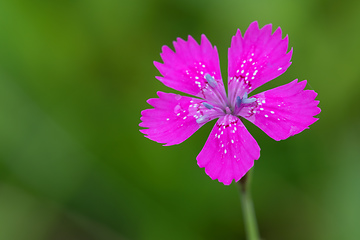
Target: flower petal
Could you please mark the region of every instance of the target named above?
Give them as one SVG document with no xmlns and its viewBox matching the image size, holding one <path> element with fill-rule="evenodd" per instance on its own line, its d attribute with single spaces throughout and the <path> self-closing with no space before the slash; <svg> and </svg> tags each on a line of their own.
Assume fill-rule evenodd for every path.
<svg viewBox="0 0 360 240">
<path fill-rule="evenodd" d="M 271 36 L 272 24 L 266 25 L 260 30 L 257 21 L 250 24 L 243 38 L 239 29 L 236 34 L 232 39 L 231 46 L 228 51 L 228 57 L 229 67 L 228 65 L 229 81 L 228 85 L 229 93 L 229 101 L 234 102 L 236 97 L 238 96 L 242 97 L 245 91 L 248 93 L 252 91 L 258 87 L 284 73 L 291 63 L 292 48 L 289 53 L 286 53 L 288 47 L 288 36 L 282 39 L 280 26 Z"/>
<path fill-rule="evenodd" d="M 272 138 L 278 141 L 285 139 L 306 129 L 319 119 L 312 117 L 320 113 L 321 109 L 317 106 L 319 102 L 314 100 L 317 94 L 314 90 L 304 90 L 307 81 L 298 82 L 297 79 L 289 83 L 253 96 L 257 100 L 249 106 L 242 109 L 239 115 L 245 118 L 256 125 Z"/>
<path fill-rule="evenodd" d="M 232 115 L 225 115 L 218 120 L 213 128 L 207 141 L 204 147 L 197 157 L 197 162 L 200 167 L 205 167 L 205 171 L 213 180 L 216 179 L 226 185 L 231 184 L 232 180 L 239 181 L 253 165 L 255 160 L 257 160 L 260 156 L 260 148 L 255 140 L 247 130 L 239 118 Z"/>
<path fill-rule="evenodd" d="M 176 52 L 174 52 L 167 46 L 163 46 L 161 56 L 164 63 L 154 62 L 154 64 L 159 71 L 164 76 L 156 78 L 167 86 L 176 90 L 206 99 L 208 99 L 207 92 L 213 90 L 205 78 L 206 74 L 209 74 L 216 80 L 218 89 L 221 93 L 221 97 L 226 99 L 226 96 L 220 70 L 218 54 L 216 47 L 213 47 L 205 35 L 202 34 L 200 46 L 190 35 L 187 42 L 180 38 L 173 42 Z"/>
<path fill-rule="evenodd" d="M 141 122 L 138 126 L 148 128 L 139 130 L 148 138 L 159 143 L 165 143 L 166 146 L 177 144 L 183 142 L 207 122 L 219 116 L 214 114 L 214 110 L 206 108 L 202 103 L 204 100 L 187 97 L 171 93 L 157 92 L 159 98 L 148 99 L 148 103 L 154 107 L 153 109 L 147 109 L 142 112 Z M 202 120 L 197 122 L 197 119 L 201 119 Z M 206 116 L 205 120 L 203 116 Z"/>
</svg>

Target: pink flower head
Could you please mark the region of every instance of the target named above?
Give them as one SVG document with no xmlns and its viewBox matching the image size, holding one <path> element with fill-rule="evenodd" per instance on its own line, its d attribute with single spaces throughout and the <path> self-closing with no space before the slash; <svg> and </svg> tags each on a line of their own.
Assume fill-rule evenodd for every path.
<svg viewBox="0 0 360 240">
<path fill-rule="evenodd" d="M 154 62 L 155 66 L 163 76 L 156 78 L 167 86 L 195 97 L 189 97 L 171 93 L 157 92 L 159 98 L 153 98 L 146 101 L 155 108 L 142 111 L 140 126 L 146 128 L 139 130 L 148 138 L 159 143 L 163 143 L 167 146 L 181 143 L 209 121 L 218 118 L 203 148 L 196 159 L 199 166 L 204 167 L 207 175 L 227 185 L 242 178 L 260 156 L 260 148 L 255 140 L 247 130 L 242 121 L 246 119 L 256 125 L 272 138 L 278 141 L 284 139 L 301 132 L 319 119 L 312 117 L 320 113 L 319 102 L 314 100 L 318 93 L 311 90 L 305 90 L 306 80 L 299 82 L 297 79 L 285 85 L 252 96 L 248 95 L 255 89 L 285 72 L 291 63 L 292 49 L 287 53 L 288 45 L 288 36 L 283 39 L 280 27 L 272 34 L 272 24 L 267 25 L 260 29 L 257 22 L 252 22 L 243 37 L 239 29 L 232 39 L 231 46 L 228 51 L 228 95 L 226 93 L 220 71 L 219 61 L 217 49 L 213 47 L 204 34 L 199 45 L 190 35 L 187 41 L 179 38 L 174 43 L 175 52 L 163 45 L 161 56 L 164 63 Z"/>
</svg>

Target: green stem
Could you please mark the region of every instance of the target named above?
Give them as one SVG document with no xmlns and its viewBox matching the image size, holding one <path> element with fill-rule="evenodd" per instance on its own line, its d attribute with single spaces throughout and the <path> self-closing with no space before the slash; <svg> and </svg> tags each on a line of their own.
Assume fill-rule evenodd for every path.
<svg viewBox="0 0 360 240">
<path fill-rule="evenodd" d="M 244 220 L 245 228 L 247 239 L 248 240 L 260 240 L 258 228 L 254 209 L 252 200 L 250 194 L 250 186 L 251 174 L 252 170 L 251 170 L 238 182 L 239 186 L 239 190 L 241 197 L 241 202 Z"/>
</svg>

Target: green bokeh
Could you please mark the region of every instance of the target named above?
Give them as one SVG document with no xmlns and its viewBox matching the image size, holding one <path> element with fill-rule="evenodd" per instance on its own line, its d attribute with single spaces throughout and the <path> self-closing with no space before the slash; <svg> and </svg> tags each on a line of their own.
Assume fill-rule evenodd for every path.
<svg viewBox="0 0 360 240">
<path fill-rule="evenodd" d="M 161 45 L 171 45 L 176 38 L 191 35 L 198 40 L 203 32 L 218 47 L 223 75 L 227 72 L 227 52 L 231 38 L 239 27 L 243 33 L 252 21 L 257 20 L 261 26 L 271 22 L 274 27 L 281 26 L 283 33 L 289 35 L 290 45 L 294 50 L 291 67 L 281 76 L 264 86 L 261 91 L 286 83 L 296 78 L 309 80 L 308 88 L 317 91 L 321 109 L 320 120 L 304 132 L 285 141 L 276 142 L 251 124 L 246 125 L 261 146 L 261 158 L 256 162 L 253 183 L 253 197 L 261 234 L 264 239 L 315 239 L 319 240 L 360 239 L 360 111 L 360 59 L 360 1 L 299 0 L 251 1 L 137 0 L 133 1 L 103 0 L 46 1 L 4 0 L 0 2 L 0 239 L 12 240 L 109 239 L 143 240 L 174 239 L 245 239 L 237 185 L 225 186 L 211 179 L 197 166 L 195 158 L 203 146 L 212 127 L 210 122 L 185 142 L 176 146 L 164 147 L 143 137 L 139 131 L 140 111 L 149 107 L 145 100 L 156 96 L 156 91 L 175 92 L 154 79 L 159 73 L 153 65 L 153 60 L 160 61 Z"/>
</svg>

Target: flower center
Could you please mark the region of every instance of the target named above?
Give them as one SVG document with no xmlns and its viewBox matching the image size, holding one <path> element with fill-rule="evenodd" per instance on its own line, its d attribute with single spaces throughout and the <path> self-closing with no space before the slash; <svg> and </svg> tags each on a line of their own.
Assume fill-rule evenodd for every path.
<svg viewBox="0 0 360 240">
<path fill-rule="evenodd" d="M 202 102 L 202 104 L 206 109 L 201 113 L 204 115 L 197 117 L 196 122 L 200 124 L 221 116 L 230 114 L 237 117 L 243 107 L 256 101 L 256 98 L 248 98 L 248 95 L 246 91 L 244 92 L 243 96 L 237 96 L 232 102 L 226 94 L 223 86 L 218 84 L 218 83 L 210 74 L 206 74 L 205 78 L 208 84 L 207 91 L 212 94 L 208 94 L 207 102 Z M 224 94 L 221 93 L 224 92 Z"/>
</svg>

